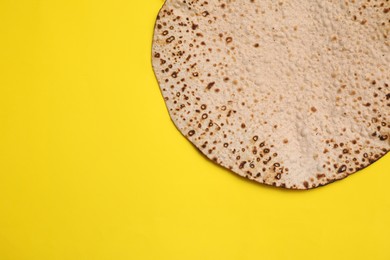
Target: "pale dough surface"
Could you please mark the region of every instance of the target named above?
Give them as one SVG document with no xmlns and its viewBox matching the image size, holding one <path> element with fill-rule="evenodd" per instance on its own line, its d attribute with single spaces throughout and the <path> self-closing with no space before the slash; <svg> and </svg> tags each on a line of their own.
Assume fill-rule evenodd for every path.
<svg viewBox="0 0 390 260">
<path fill-rule="evenodd" d="M 199 1 L 167 0 L 160 12 L 156 22 L 152 53 L 154 70 L 171 117 L 178 129 L 210 159 L 240 175 L 265 184 L 294 189 L 309 189 L 343 178 L 369 165 L 387 153 L 390 146 L 390 43 L 390 1 L 362 1 L 302 0 L 280 1 L 263 0 Z"/>
</svg>

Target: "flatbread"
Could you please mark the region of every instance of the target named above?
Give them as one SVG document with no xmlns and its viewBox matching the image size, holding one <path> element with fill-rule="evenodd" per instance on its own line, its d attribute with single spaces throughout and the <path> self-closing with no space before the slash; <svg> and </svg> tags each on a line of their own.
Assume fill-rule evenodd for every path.
<svg viewBox="0 0 390 260">
<path fill-rule="evenodd" d="M 201 1 L 167 0 L 158 15 L 155 28 L 152 53 L 154 70 L 171 118 L 182 134 L 210 159 L 238 174 L 261 183 L 292 189 L 310 189 L 344 178 L 376 161 L 389 151 L 390 143 L 390 34 L 390 1 L 374 1 L 296 0 L 292 1 L 250 0 Z"/>
</svg>

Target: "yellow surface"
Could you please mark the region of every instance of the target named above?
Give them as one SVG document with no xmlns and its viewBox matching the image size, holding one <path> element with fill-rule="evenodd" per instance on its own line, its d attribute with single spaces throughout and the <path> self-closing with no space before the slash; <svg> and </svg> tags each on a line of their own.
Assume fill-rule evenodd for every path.
<svg viewBox="0 0 390 260">
<path fill-rule="evenodd" d="M 206 160 L 179 133 L 170 121 L 151 68 L 150 55 L 152 33 L 155 17 L 163 2 L 159 0 L 116 0 L 112 1 L 84 0 L 61 1 L 1 0 L 0 7 L 0 260 L 93 259 L 186 259 L 390 259 L 390 159 L 389 155 L 367 169 L 340 182 L 312 191 L 294 192 L 276 189 L 256 184 L 235 176 Z"/>
</svg>

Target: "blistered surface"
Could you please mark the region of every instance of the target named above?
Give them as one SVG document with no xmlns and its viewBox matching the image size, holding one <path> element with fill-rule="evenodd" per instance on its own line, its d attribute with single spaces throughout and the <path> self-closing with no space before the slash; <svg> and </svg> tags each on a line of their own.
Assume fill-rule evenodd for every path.
<svg viewBox="0 0 390 260">
<path fill-rule="evenodd" d="M 367 166 L 387 153 L 390 146 L 390 79 L 390 49 L 388 40 L 390 27 L 390 1 L 303 1 L 252 1 L 248 0 L 224 1 L 189 1 L 167 0 L 156 21 L 153 49 L 153 66 L 170 115 L 179 130 L 209 158 L 240 175 L 259 182 L 288 188 L 305 189 L 316 187 L 345 177 Z"/>
</svg>

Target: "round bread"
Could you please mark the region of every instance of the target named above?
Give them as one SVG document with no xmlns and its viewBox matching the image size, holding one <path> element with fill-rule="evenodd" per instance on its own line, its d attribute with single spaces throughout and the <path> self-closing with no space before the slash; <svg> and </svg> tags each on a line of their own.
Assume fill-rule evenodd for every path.
<svg viewBox="0 0 390 260">
<path fill-rule="evenodd" d="M 388 152 L 390 145 L 390 34 L 390 1 L 280 0 L 208 0 L 167 0 L 157 18 L 154 35 L 152 56 L 154 70 L 171 117 L 178 129 L 208 158 L 238 174 L 261 183 L 292 189 L 309 189 L 344 178 L 376 161 Z"/>
</svg>

